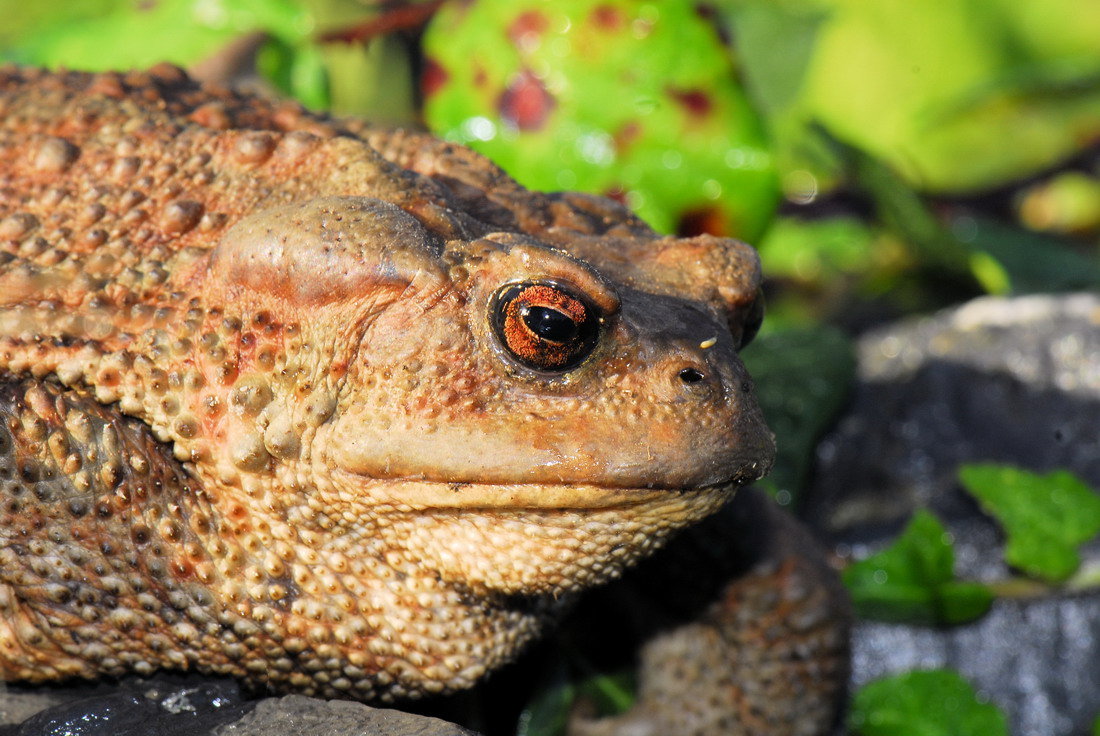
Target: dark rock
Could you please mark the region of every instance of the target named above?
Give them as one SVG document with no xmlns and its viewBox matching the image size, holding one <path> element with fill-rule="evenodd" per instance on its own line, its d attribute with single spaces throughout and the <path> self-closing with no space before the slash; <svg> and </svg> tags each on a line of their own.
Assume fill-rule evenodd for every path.
<svg viewBox="0 0 1100 736">
<path fill-rule="evenodd" d="M 53 686 L 37 688 L 14 688 L 5 694 L 4 702 L 9 703 L 13 713 L 21 710 L 24 714 L 36 706 L 47 706 L 16 725 L 0 726 L 0 736 L 142 736 L 153 733 L 163 736 L 206 736 L 217 725 L 238 720 L 255 705 L 242 698 L 238 685 L 230 680 L 164 674 L 151 678 L 128 679 L 116 684 Z"/>
<path fill-rule="evenodd" d="M 928 319 L 902 324 L 866 335 L 859 343 L 859 381 L 850 412 L 819 447 L 819 468 L 807 512 L 817 526 L 835 537 L 856 535 L 870 525 L 900 525 L 916 508 L 928 506 L 948 517 L 969 517 L 975 506 L 960 494 L 954 480 L 959 463 L 975 461 L 1007 462 L 1038 470 L 1069 468 L 1094 485 L 1100 485 L 1100 428 L 1096 419 L 1100 402 L 1100 299 L 1091 294 L 1066 297 L 984 298 Z"/>
<path fill-rule="evenodd" d="M 194 675 L 160 674 L 150 678 L 128 678 L 116 683 L 85 684 L 35 687 L 13 687 L 0 695 L 0 736 L 227 736 L 469 736 L 475 733 L 438 719 L 373 708 L 354 702 L 321 700 L 299 696 L 253 700 L 244 695 L 235 681 Z"/>
<path fill-rule="evenodd" d="M 348 701 L 325 701 L 298 695 L 265 699 L 250 713 L 239 721 L 216 729 L 215 736 L 477 736 L 474 732 L 445 721 L 386 709 L 375 709 L 362 704 Z"/>
<path fill-rule="evenodd" d="M 5 736 L 15 732 L 17 726 L 35 714 L 66 701 L 52 692 L 25 692 L 20 688 L 8 689 L 0 684 L 0 735 Z"/>
<path fill-rule="evenodd" d="M 929 508 L 947 524 L 955 539 L 959 575 L 989 581 L 1011 575 L 1002 558 L 1002 534 L 957 483 L 958 466 L 970 462 L 1006 463 L 1042 472 L 1065 467 L 1097 489 L 1100 484 L 1100 297 L 1082 294 L 1062 297 L 984 298 L 927 319 L 895 325 L 866 335 L 858 345 L 858 381 L 848 413 L 818 447 L 818 465 L 804 515 L 823 535 L 860 558 L 891 540 L 917 508 Z M 938 630 L 870 623 L 858 626 L 855 639 L 854 684 L 915 667 L 955 667 L 1008 713 L 1013 732 L 1038 736 L 1088 733 L 1100 705 L 1100 645 L 1092 634 L 1100 620 L 1100 595 L 1086 592 L 1027 600 L 999 600 L 990 615 L 969 626 Z M 1082 552 L 1086 561 L 1100 560 L 1100 547 L 1094 542 Z"/>
</svg>

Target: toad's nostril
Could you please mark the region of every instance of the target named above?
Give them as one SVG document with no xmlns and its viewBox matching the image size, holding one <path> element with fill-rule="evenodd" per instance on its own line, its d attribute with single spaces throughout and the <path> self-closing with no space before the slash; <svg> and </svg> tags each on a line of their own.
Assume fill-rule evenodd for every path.
<svg viewBox="0 0 1100 736">
<path fill-rule="evenodd" d="M 693 384 L 701 381 L 706 377 L 703 373 L 697 369 L 691 367 L 682 369 L 679 373 L 679 377 L 682 382 L 686 384 Z"/>
</svg>

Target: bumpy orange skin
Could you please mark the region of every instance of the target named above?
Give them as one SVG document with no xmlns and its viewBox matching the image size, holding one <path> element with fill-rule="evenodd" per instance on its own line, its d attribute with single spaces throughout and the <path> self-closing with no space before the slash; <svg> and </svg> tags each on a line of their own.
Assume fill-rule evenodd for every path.
<svg viewBox="0 0 1100 736">
<path fill-rule="evenodd" d="M 6 68 L 0 75 L 0 677 L 34 681 L 175 667 L 230 674 L 273 689 L 384 700 L 465 687 L 516 653 L 568 594 L 614 576 L 678 529 L 720 508 L 737 484 L 765 472 L 774 451 L 737 354 L 759 287 L 759 265 L 751 248 L 723 238 L 662 239 L 614 203 L 580 195 L 530 193 L 478 155 L 421 134 L 383 131 L 196 84 L 174 67 L 138 74 L 55 74 Z M 536 370 L 511 354 L 492 327 L 495 295 L 517 282 L 548 284 L 578 297 L 599 316 L 599 337 L 590 355 L 568 371 Z"/>
</svg>

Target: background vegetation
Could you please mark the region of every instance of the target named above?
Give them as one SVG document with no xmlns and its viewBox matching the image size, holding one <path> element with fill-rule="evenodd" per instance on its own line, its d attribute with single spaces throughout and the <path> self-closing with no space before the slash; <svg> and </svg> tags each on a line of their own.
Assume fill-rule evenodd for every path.
<svg viewBox="0 0 1100 736">
<path fill-rule="evenodd" d="M 588 190 L 622 200 L 662 232 L 731 234 L 757 244 L 764 261 L 770 312 L 763 335 L 745 357 L 758 376 L 768 417 L 781 439 L 780 462 L 768 483 L 780 502 L 795 503 L 810 470 L 814 442 L 841 406 L 854 367 L 849 339 L 871 326 L 979 296 L 1096 289 L 1100 280 L 1100 4 L 1093 0 L 878 0 L 715 0 L 711 2 L 611 0 L 373 2 L 369 0 L 69 0 L 64 4 L 0 0 L 0 60 L 85 69 L 145 67 L 167 59 L 213 77 L 295 96 L 308 106 L 393 124 L 417 125 L 484 151 L 528 187 Z M 961 480 L 1007 531 L 1009 564 L 1055 586 L 1074 573 L 1077 544 L 1095 535 L 1100 524 L 1095 493 L 1067 474 L 1040 477 L 1009 468 L 964 467 Z M 986 611 L 994 594 L 982 584 L 955 581 L 950 539 L 935 516 L 921 511 L 891 549 L 848 568 L 845 578 L 862 613 L 876 618 L 944 624 L 968 620 Z M 851 726 L 863 734 L 1004 734 L 1004 718 L 955 674 L 932 671 L 876 683 L 855 695 Z M 525 734 L 553 733 L 573 687 L 560 685 L 527 712 Z M 585 684 L 619 706 L 629 701 L 612 677 Z"/>
</svg>

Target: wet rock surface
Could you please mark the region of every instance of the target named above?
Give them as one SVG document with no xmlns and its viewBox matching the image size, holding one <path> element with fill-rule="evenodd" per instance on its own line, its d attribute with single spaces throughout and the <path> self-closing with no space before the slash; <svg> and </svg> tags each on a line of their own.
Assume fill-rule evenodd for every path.
<svg viewBox="0 0 1100 736">
<path fill-rule="evenodd" d="M 243 697 L 238 685 L 232 680 L 168 674 L 162 674 L 147 678 L 131 678 L 119 682 L 79 683 L 55 686 L 33 687 L 13 685 L 0 692 L 0 725 L 0 736 L 107 736 L 125 736 L 154 733 L 164 736 L 205 736 L 220 724 L 238 720 L 256 705 Z"/>
<path fill-rule="evenodd" d="M 958 575 L 992 582 L 1012 574 L 1003 563 L 1001 533 L 957 483 L 958 465 L 969 462 L 999 462 L 1042 472 L 1067 467 L 1096 489 L 1100 482 L 1100 297 L 1082 294 L 1058 297 L 984 298 L 926 319 L 901 323 L 866 335 L 858 345 L 859 379 L 848 412 L 818 447 L 818 464 L 805 515 L 826 538 L 862 557 L 893 539 L 916 508 L 929 508 L 947 524 L 955 539 Z M 941 630 L 866 622 L 858 624 L 854 639 L 853 687 L 883 675 L 915 668 L 953 667 L 1009 714 L 1010 732 L 1037 736 L 1089 733 L 1100 704 L 1100 594 L 1084 592 L 997 601 L 989 614 L 971 625 Z M 1100 560 L 1100 548 L 1094 543 L 1082 552 L 1085 566 Z"/>
<path fill-rule="evenodd" d="M 12 686 L 0 693 L 0 736 L 231 736 L 465 736 L 477 736 L 473 732 L 441 720 L 345 701 L 329 701 L 301 696 L 249 699 L 234 681 L 191 675 L 160 674 L 150 678 L 129 678 L 117 683 L 60 685 L 39 688 Z"/>
</svg>

